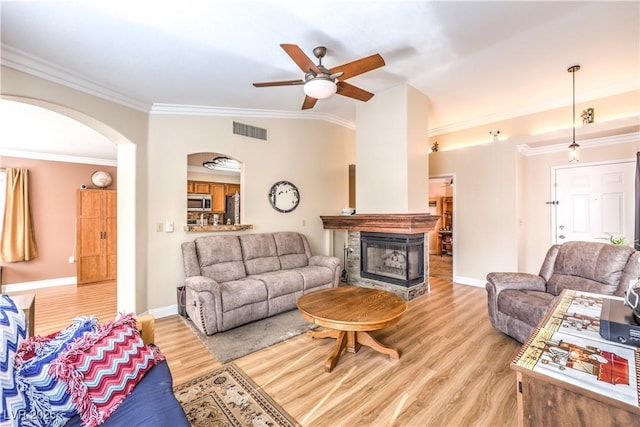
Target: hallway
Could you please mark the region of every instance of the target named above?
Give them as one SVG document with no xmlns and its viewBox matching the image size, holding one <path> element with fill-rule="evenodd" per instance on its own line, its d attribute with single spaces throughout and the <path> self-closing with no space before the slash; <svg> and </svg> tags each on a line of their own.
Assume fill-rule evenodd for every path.
<svg viewBox="0 0 640 427">
<path fill-rule="evenodd" d="M 452 256 L 444 255 L 429 255 L 429 276 L 434 277 L 443 278 L 451 280 L 452 278 Z"/>
</svg>

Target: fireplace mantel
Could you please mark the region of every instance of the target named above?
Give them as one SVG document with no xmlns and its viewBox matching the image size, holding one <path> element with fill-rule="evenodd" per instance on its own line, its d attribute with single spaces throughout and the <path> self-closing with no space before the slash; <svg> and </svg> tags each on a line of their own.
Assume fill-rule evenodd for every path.
<svg viewBox="0 0 640 427">
<path fill-rule="evenodd" d="M 321 216 L 324 229 L 330 229 L 374 232 L 407 234 L 422 233 L 426 233 L 434 230 L 435 225 L 440 216 L 423 213 L 409 213 L 405 214 L 366 214 L 344 215 Z"/>
</svg>

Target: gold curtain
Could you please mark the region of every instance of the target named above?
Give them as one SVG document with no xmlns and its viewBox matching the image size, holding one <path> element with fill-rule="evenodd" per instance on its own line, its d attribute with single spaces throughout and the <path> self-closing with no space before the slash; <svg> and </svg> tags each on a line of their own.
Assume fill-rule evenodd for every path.
<svg viewBox="0 0 640 427">
<path fill-rule="evenodd" d="M 38 257 L 38 252 L 33 231 L 33 227 L 29 202 L 28 181 L 28 170 L 24 168 L 6 168 L 6 195 L 5 208 L 0 246 L 0 261 L 9 262 L 27 261 Z"/>
</svg>

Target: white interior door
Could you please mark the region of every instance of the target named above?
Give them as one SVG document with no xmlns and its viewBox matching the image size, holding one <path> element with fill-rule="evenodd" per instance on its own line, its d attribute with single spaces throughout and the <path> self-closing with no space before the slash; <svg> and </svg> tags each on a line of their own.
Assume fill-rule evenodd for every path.
<svg viewBox="0 0 640 427">
<path fill-rule="evenodd" d="M 634 241 L 634 203 L 635 161 L 620 162 L 594 165 L 581 165 L 556 169 L 554 175 L 555 201 L 554 242 L 561 243 L 568 241 L 606 241 L 610 235 L 617 237 L 625 237 L 627 244 Z"/>
</svg>

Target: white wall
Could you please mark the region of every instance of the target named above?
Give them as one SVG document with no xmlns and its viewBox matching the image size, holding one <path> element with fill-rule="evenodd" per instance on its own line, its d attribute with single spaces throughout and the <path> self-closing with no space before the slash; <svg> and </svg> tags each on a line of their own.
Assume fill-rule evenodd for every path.
<svg viewBox="0 0 640 427">
<path fill-rule="evenodd" d="M 357 142 L 356 147 L 356 204 L 358 213 L 423 213 L 427 211 L 428 183 L 427 97 L 409 85 L 401 85 L 378 94 L 365 104 L 358 104 L 356 111 Z"/>
</svg>

